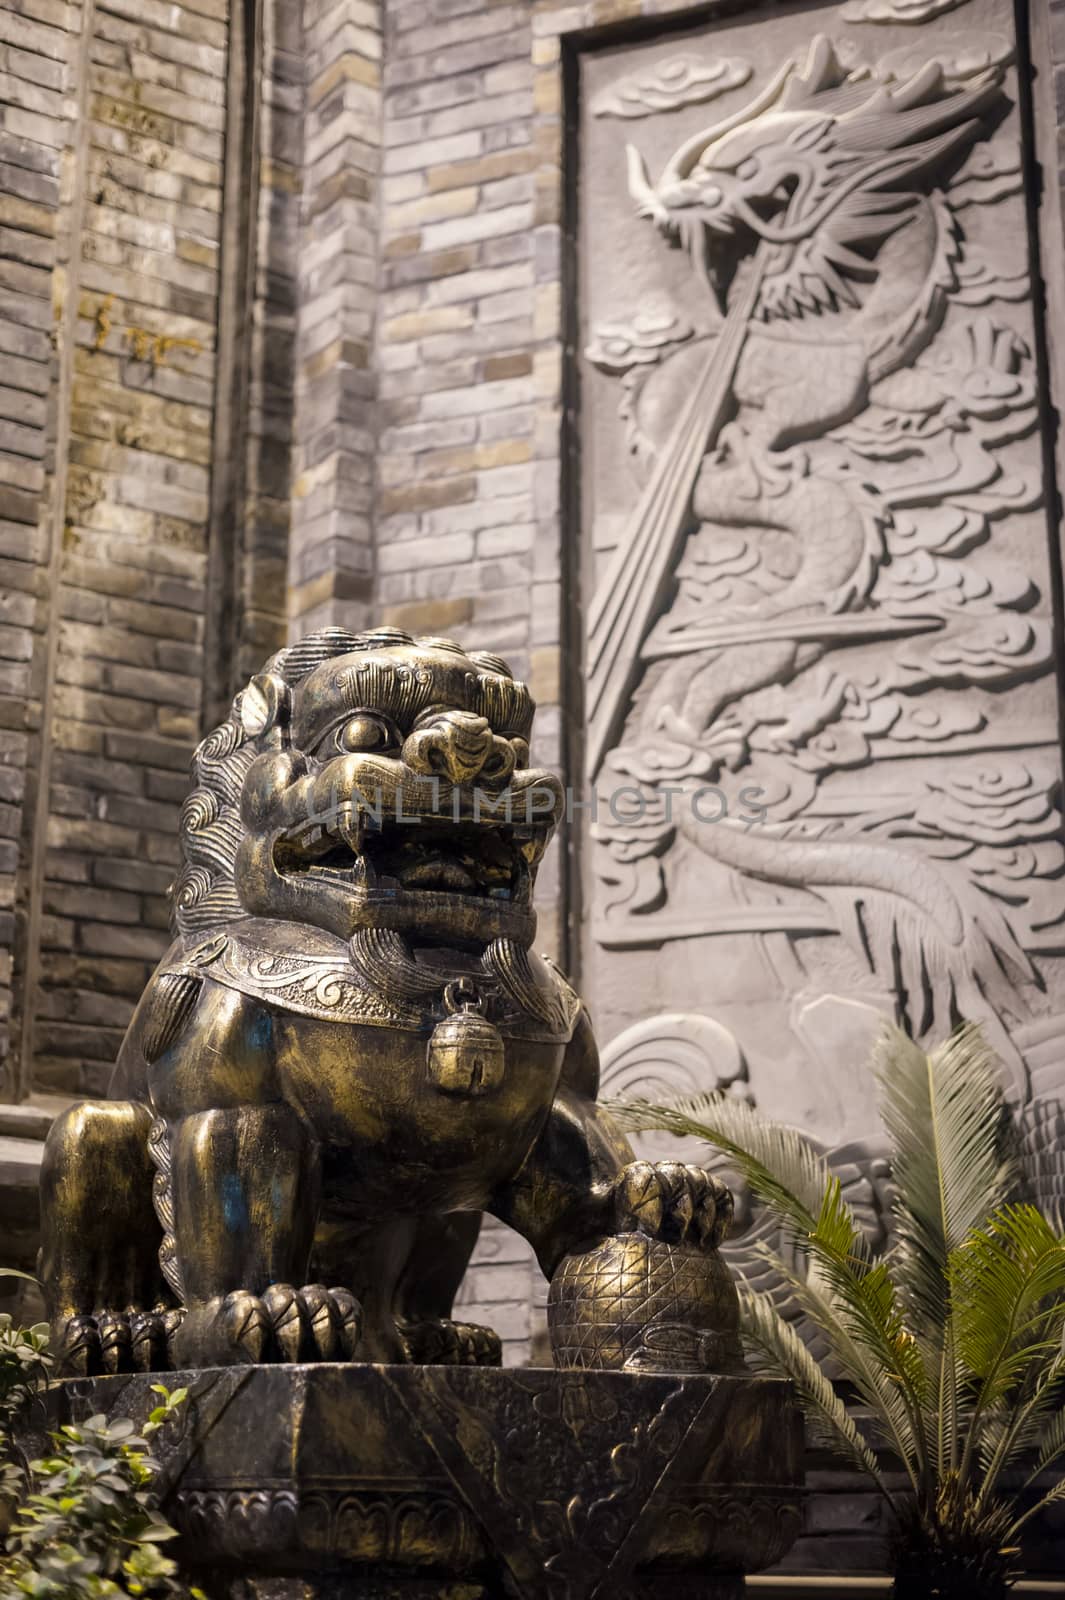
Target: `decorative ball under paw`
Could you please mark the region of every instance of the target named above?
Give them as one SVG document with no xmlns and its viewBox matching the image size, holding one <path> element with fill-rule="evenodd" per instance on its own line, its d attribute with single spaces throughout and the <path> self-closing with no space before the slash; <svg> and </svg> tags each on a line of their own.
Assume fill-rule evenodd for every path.
<svg viewBox="0 0 1065 1600">
<path fill-rule="evenodd" d="M 551 1281 L 548 1304 L 548 1322 L 556 1367 L 685 1372 L 730 1372 L 742 1367 L 738 1299 L 731 1273 L 719 1252 L 682 1244 L 670 1244 L 633 1232 L 611 1237 L 593 1249 L 564 1258 Z"/>
</svg>

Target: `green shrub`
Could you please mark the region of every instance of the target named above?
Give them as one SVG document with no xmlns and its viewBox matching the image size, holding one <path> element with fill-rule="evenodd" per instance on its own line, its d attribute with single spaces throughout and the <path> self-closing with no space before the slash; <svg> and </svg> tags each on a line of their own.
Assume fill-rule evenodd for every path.
<svg viewBox="0 0 1065 1600">
<path fill-rule="evenodd" d="M 159 1467 L 149 1453 L 148 1441 L 186 1400 L 187 1391 L 152 1385 L 160 1400 L 138 1437 L 131 1421 L 96 1415 L 79 1424 L 68 1424 L 51 1434 L 52 1454 L 27 1462 L 16 1441 L 16 1423 L 47 1382 L 51 1365 L 46 1324 L 20 1329 L 7 1313 L 0 1316 L 0 1488 L 4 1511 L 0 1524 L 0 1597 L 4 1600 L 101 1600 L 105 1597 L 128 1596 L 143 1600 L 204 1600 L 199 1591 L 182 1583 L 176 1564 L 160 1547 L 177 1535 L 156 1509 L 152 1486 Z"/>
</svg>

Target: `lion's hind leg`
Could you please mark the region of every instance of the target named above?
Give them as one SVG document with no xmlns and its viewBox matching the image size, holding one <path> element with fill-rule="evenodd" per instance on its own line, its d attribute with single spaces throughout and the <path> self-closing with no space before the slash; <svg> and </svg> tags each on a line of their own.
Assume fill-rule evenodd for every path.
<svg viewBox="0 0 1065 1600">
<path fill-rule="evenodd" d="M 69 1108 L 56 1119 L 46 1140 L 41 1173 L 42 1244 L 38 1263 L 60 1369 L 81 1375 L 139 1369 L 150 1370 L 166 1365 L 166 1336 L 175 1313 L 165 1310 L 168 1302 L 158 1258 L 160 1231 L 152 1201 L 153 1166 L 147 1143 L 153 1117 L 145 1105 L 132 1102 L 86 1102 Z"/>
<path fill-rule="evenodd" d="M 480 1213 L 462 1213 L 439 1217 L 419 1218 L 412 1248 L 398 1284 L 395 1299 L 397 1324 L 407 1360 L 424 1364 L 500 1366 L 502 1361 L 501 1340 L 491 1327 L 454 1320 L 453 1305 L 480 1231 Z"/>
</svg>

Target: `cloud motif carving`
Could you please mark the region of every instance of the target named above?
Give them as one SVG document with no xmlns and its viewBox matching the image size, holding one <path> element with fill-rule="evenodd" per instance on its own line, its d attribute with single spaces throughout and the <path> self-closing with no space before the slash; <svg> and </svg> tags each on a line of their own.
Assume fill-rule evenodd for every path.
<svg viewBox="0 0 1065 1600">
<path fill-rule="evenodd" d="M 633 367 L 653 364 L 659 360 L 665 350 L 690 338 L 694 331 L 692 323 L 672 307 L 659 300 L 652 300 L 644 309 L 636 313 L 627 321 L 620 320 L 598 324 L 594 330 L 593 338 L 585 352 L 588 360 L 605 371 L 621 374 Z"/>
<path fill-rule="evenodd" d="M 909 43 L 884 55 L 876 66 L 877 75 L 886 80 L 905 82 L 933 59 L 942 69 L 945 81 L 952 86 L 962 84 L 979 73 L 1010 63 L 1015 55 L 1013 43 L 1003 33 L 992 31 L 968 30 L 964 38 L 952 38 L 935 42 L 930 53 L 927 41 Z M 859 0 L 866 10 L 874 0 Z M 898 4 L 900 0 L 887 0 L 888 4 Z M 866 18 L 850 20 L 872 20 Z"/>
<path fill-rule="evenodd" d="M 853 23 L 901 23 L 918 25 L 963 5 L 967 0 L 848 0 L 841 13 L 842 21 Z"/>
<path fill-rule="evenodd" d="M 711 100 L 747 82 L 753 72 L 750 63 L 740 58 L 719 57 L 708 60 L 692 55 L 678 55 L 648 68 L 620 78 L 600 92 L 592 101 L 592 114 L 597 117 L 611 116 L 632 119 Z"/>
</svg>

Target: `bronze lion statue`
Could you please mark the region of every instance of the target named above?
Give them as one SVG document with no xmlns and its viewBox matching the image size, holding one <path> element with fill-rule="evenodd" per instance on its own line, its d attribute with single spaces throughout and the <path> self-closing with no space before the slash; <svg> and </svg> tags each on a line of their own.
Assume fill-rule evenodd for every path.
<svg viewBox="0 0 1065 1600">
<path fill-rule="evenodd" d="M 329 627 L 274 655 L 196 752 L 181 825 L 183 864 L 173 889 L 174 941 L 146 987 L 120 1051 L 108 1100 L 73 1106 L 52 1126 L 43 1163 L 41 1275 L 64 1368 L 82 1374 L 274 1360 L 499 1361 L 499 1341 L 491 1331 L 452 1322 L 452 1303 L 486 1212 L 529 1239 L 556 1291 L 556 1359 L 581 1364 L 713 1364 L 735 1353 L 734 1295 L 715 1248 L 731 1214 L 729 1192 L 702 1169 L 640 1162 L 597 1102 L 597 1052 L 588 1018 L 567 980 L 533 952 L 536 868 L 564 811 L 563 789 L 551 773 L 528 766 L 533 699 L 500 658 L 387 627 L 359 634 Z M 668 1252 L 684 1251 L 689 1282 L 681 1303 L 659 1293 Z M 595 1253 L 604 1247 L 628 1263 L 623 1294 Z"/>
</svg>

